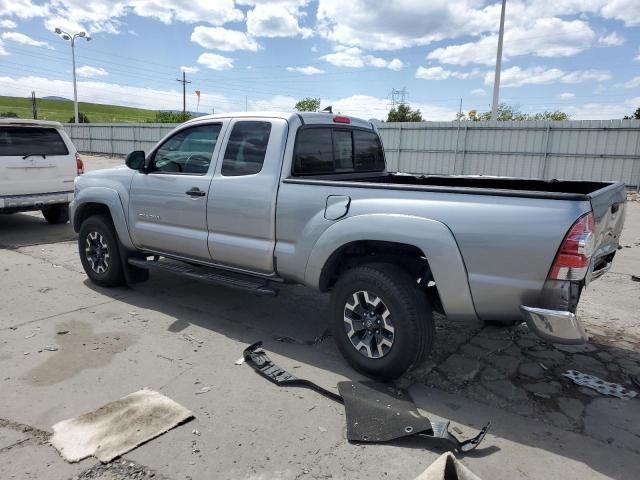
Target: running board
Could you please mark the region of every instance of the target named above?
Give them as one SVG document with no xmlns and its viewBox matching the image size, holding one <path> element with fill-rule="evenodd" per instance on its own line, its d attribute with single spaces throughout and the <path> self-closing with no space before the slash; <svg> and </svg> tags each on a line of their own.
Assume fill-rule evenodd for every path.
<svg viewBox="0 0 640 480">
<path fill-rule="evenodd" d="M 133 266 L 149 270 L 157 270 L 166 271 L 186 277 L 208 283 L 246 291 L 259 295 L 275 296 L 279 291 L 271 286 L 269 281 L 250 276 L 213 268 L 164 259 L 156 260 L 149 260 L 138 258 L 129 258 L 128 263 Z"/>
</svg>

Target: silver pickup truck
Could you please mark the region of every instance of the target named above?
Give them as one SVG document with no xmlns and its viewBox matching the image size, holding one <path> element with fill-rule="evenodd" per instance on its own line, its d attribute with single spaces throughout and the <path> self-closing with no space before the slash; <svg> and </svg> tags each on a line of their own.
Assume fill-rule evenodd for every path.
<svg viewBox="0 0 640 480">
<path fill-rule="evenodd" d="M 394 378 L 416 365 L 430 352 L 434 336 L 433 310 L 443 312 L 448 319 L 510 323 L 524 319 L 532 330 L 551 343 L 581 343 L 588 339 L 575 313 L 583 287 L 609 270 L 623 228 L 626 194 L 622 183 L 459 176 L 418 176 L 388 172 L 380 139 L 371 122 L 329 113 L 242 113 L 200 117 L 180 125 L 146 154 L 138 150 L 127 155 L 126 167 L 91 172 L 77 178 L 71 212 L 74 228 L 79 234 L 79 257 L 92 282 L 107 287 L 146 280 L 149 270 L 165 270 L 199 280 L 266 295 L 276 294 L 280 283 L 299 283 L 331 294 L 330 321 L 335 341 L 349 363 L 373 377 Z"/>
</svg>

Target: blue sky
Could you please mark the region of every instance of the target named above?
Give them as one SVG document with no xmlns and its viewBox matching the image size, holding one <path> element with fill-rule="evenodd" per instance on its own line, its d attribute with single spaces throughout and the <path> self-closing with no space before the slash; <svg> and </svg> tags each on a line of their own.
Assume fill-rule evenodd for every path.
<svg viewBox="0 0 640 480">
<path fill-rule="evenodd" d="M 246 109 L 291 110 L 296 100 L 305 96 L 321 97 L 323 106 L 331 104 L 335 110 L 368 118 L 384 118 L 389 108 L 392 89 L 407 89 L 406 100 L 429 120 L 453 120 L 461 98 L 463 111 L 490 109 L 500 7 L 499 2 L 476 0 L 213 0 L 0 0 L 0 95 L 29 96 L 33 89 L 40 96 L 57 95 L 72 98 L 70 47 L 52 31 L 56 26 L 71 32 L 87 31 L 93 41 L 77 41 L 78 90 L 79 100 L 163 109 L 181 109 L 181 86 L 176 80 L 184 68 L 191 83 L 187 88 L 188 109 L 221 112 Z M 530 112 L 559 109 L 578 119 L 620 118 L 640 107 L 640 0 L 507 0 L 501 99 Z M 194 90 L 202 91 L 199 107 Z"/>
</svg>

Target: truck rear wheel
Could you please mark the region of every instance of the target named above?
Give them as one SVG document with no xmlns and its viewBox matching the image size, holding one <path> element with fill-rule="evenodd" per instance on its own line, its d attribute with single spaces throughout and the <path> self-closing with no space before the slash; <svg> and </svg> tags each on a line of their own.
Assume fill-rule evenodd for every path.
<svg viewBox="0 0 640 480">
<path fill-rule="evenodd" d="M 374 263 L 350 269 L 339 278 L 334 287 L 331 299 L 331 326 L 333 335 L 341 352 L 352 366 L 363 373 L 378 378 L 390 380 L 419 365 L 431 350 L 434 336 L 434 320 L 428 300 L 415 281 L 407 272 L 392 264 Z"/>
<path fill-rule="evenodd" d="M 115 287 L 125 284 L 125 277 L 121 260 L 116 232 L 111 219 L 105 215 L 96 215 L 88 218 L 81 224 L 78 240 L 78 245 L 81 262 L 87 275 L 92 282 L 102 287 Z"/>
<path fill-rule="evenodd" d="M 61 224 L 69 222 L 69 210 L 68 205 L 64 204 L 62 205 L 57 205 L 47 206 L 42 208 L 42 214 L 46 221 L 50 224 Z"/>
</svg>

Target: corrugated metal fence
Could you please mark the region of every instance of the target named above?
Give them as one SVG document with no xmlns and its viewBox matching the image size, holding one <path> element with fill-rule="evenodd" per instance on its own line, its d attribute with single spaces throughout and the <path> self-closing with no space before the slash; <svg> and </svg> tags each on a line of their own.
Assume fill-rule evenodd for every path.
<svg viewBox="0 0 640 480">
<path fill-rule="evenodd" d="M 550 179 L 555 178 L 571 179 L 624 181 L 628 186 L 640 185 L 640 120 L 612 120 L 607 121 L 525 122 L 448 122 L 386 123 L 379 126 L 390 169 L 409 173 L 495 175 Z M 168 124 L 102 124 L 76 125 L 66 124 L 65 128 L 80 151 L 111 154 L 125 154 L 133 150 L 148 150 L 176 125 Z"/>
</svg>

